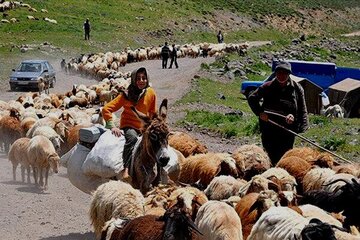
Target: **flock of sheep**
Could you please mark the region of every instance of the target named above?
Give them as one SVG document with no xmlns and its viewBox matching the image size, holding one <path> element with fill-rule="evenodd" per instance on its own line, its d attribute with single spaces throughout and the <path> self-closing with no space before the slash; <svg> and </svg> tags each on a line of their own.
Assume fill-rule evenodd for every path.
<svg viewBox="0 0 360 240">
<path fill-rule="evenodd" d="M 0 12 L 3 12 L 3 19 L 1 19 L 1 23 L 14 23 L 19 22 L 19 20 L 15 18 L 6 19 L 9 17 L 9 13 L 5 13 L 10 10 L 22 7 L 28 9 L 29 12 L 33 12 L 34 13 L 38 12 L 38 10 L 34 8 L 29 4 L 17 1 L 7 1 L 1 0 L 0 3 Z M 50 23 L 57 24 L 57 22 L 55 19 L 51 19 L 47 17 L 43 17 L 43 20 Z M 26 19 L 31 20 L 39 20 L 39 18 L 31 15 L 27 15 Z M 48 13 L 48 10 L 44 9 L 40 9 L 41 13 Z"/>
<path fill-rule="evenodd" d="M 232 154 L 208 152 L 207 147 L 189 135 L 181 132 L 174 132 L 169 137 L 169 145 L 181 152 L 183 157 L 178 160 L 178 168 L 170 176 L 172 184 L 155 186 L 144 195 L 125 182 L 106 179 L 101 182 L 90 192 L 92 199 L 90 210 L 90 217 L 97 239 L 157 239 L 163 235 L 167 239 L 360 239 L 360 235 L 357 229 L 360 225 L 359 208 L 360 183 L 358 182 L 359 166 L 338 164 L 330 155 L 308 148 L 296 148 L 286 153 L 276 166 L 272 166 L 266 153 L 256 145 L 241 145 Z M 79 138 L 79 129 L 97 123 L 104 124 L 100 111 L 90 105 L 98 104 L 101 94 L 110 93 L 114 89 L 127 88 L 128 80 L 105 79 L 97 84 L 90 86 L 80 85 L 63 94 L 27 93 L 17 99 L 6 102 L 0 101 L 0 125 L 1 147 L 6 151 L 13 166 L 13 175 L 16 180 L 16 166 L 21 165 L 23 182 L 27 171 L 27 181 L 30 182 L 30 168 L 32 168 L 36 185 L 46 189 L 49 169 L 56 173 L 59 167 L 59 158 L 74 147 Z M 78 102 L 76 99 L 85 99 L 87 104 Z M 69 175 L 73 166 L 67 166 Z"/>
<path fill-rule="evenodd" d="M 206 146 L 186 133 L 174 132 L 169 137 L 169 145 L 182 153 L 177 170 L 170 174 L 171 184 L 154 186 L 150 191 L 144 194 L 127 183 L 103 178 L 90 193 L 92 197 L 90 209 L 90 217 L 97 239 L 109 240 L 122 239 L 206 239 L 210 240 L 227 239 L 271 240 L 296 239 L 360 239 L 358 229 L 360 225 L 360 183 L 358 179 L 360 172 L 359 165 L 339 164 L 329 155 L 310 148 L 295 148 L 286 153 L 276 166 L 272 166 L 270 161 L 263 149 L 255 145 L 241 145 L 232 153 L 217 153 L 209 152 Z M 46 190 L 49 170 L 57 173 L 61 157 L 70 151 L 79 141 L 79 129 L 97 124 L 105 124 L 99 109 L 92 106 L 106 104 L 129 85 L 129 73 L 122 73 L 119 68 L 129 62 L 160 58 L 160 47 L 133 50 L 129 49 L 120 53 L 91 54 L 72 59 L 64 66 L 66 71 L 77 72 L 99 78 L 100 82 L 91 86 L 75 85 L 69 92 L 58 94 L 43 92 L 43 82 L 39 81 L 40 93 L 27 93 L 17 99 L 8 102 L 0 101 L 0 148 L 7 153 L 13 167 L 13 179 L 16 180 L 16 168 L 20 164 L 23 183 L 27 171 L 27 182 L 31 182 L 30 174 L 32 169 L 35 184 Z M 246 49 L 247 44 L 200 44 L 178 46 L 178 56 L 198 57 L 205 48 L 210 56 L 220 55 L 226 52 Z M 73 169 L 68 164 L 68 175 Z M 5 6 L 2 1 L 0 11 Z"/>
</svg>

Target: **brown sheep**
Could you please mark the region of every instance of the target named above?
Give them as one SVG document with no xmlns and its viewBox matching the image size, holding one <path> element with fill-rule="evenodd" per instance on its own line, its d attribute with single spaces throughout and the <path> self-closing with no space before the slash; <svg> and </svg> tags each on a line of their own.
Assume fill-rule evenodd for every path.
<svg viewBox="0 0 360 240">
<path fill-rule="evenodd" d="M 82 128 L 84 128 L 92 126 L 91 122 L 90 124 L 86 124 L 76 125 L 67 129 L 66 128 L 64 141 L 61 145 L 60 155 L 62 156 L 63 155 L 69 151 L 78 143 L 79 139 L 79 130 Z"/>
<path fill-rule="evenodd" d="M 26 134 L 30 128 L 34 125 L 37 120 L 35 118 L 31 117 L 27 117 L 23 119 L 20 123 L 20 125 L 24 134 L 25 136 Z"/>
<path fill-rule="evenodd" d="M 305 160 L 301 158 L 295 156 L 291 156 L 289 157 L 281 158 L 281 160 L 277 163 L 276 167 L 279 167 L 285 169 L 290 175 L 294 176 L 298 184 L 298 189 L 300 193 L 302 193 L 302 189 L 301 188 L 303 181 L 303 179 L 307 172 L 309 172 L 312 168 L 311 164 L 309 163 Z"/>
<path fill-rule="evenodd" d="M 18 139 L 24 136 L 23 131 L 20 124 L 20 116 L 19 111 L 13 108 L 11 109 L 10 110 L 10 114 L 7 116 L 2 117 L 0 120 L 0 134 L 1 138 L 0 140 L 4 145 L 5 152 L 8 153 L 11 144 L 12 144 Z"/>
<path fill-rule="evenodd" d="M 236 163 L 239 169 L 243 169 L 243 171 L 244 179 L 248 181 L 254 176 L 260 174 L 265 171 L 271 167 L 271 162 L 268 156 L 262 148 L 256 145 L 252 144 L 253 145 L 243 145 L 239 147 L 232 153 L 232 157 L 236 160 Z"/>
<path fill-rule="evenodd" d="M 207 153 L 208 151 L 206 146 L 201 143 L 196 139 L 195 139 L 188 134 L 183 132 L 172 132 L 169 136 L 169 145 L 174 148 L 181 152 L 184 156 L 185 157 L 196 154 Z"/>
<path fill-rule="evenodd" d="M 278 196 L 275 192 L 271 190 L 266 190 L 268 191 L 263 191 L 259 193 L 250 193 L 246 195 L 239 201 L 235 207 L 237 213 L 241 220 L 242 227 L 243 233 L 243 239 L 247 239 L 250 234 L 251 230 L 253 226 L 260 217 L 262 213 L 269 209 L 272 206 L 280 206 L 280 204 Z"/>
<path fill-rule="evenodd" d="M 12 145 L 9 151 L 9 155 L 8 157 L 11 162 L 12 162 L 13 168 L 13 180 L 16 181 L 16 169 L 19 163 L 21 166 L 21 170 L 22 182 L 25 182 L 25 168 L 27 171 L 27 183 L 31 183 L 30 176 L 30 166 L 29 162 L 27 158 L 27 154 L 24 154 L 27 150 L 30 140 L 29 138 L 18 138 Z"/>
<path fill-rule="evenodd" d="M 199 154 L 192 156 L 188 157 L 185 162 L 181 166 L 181 171 L 179 177 L 179 181 L 185 183 L 191 184 L 196 182 L 200 179 L 200 184 L 206 187 L 211 181 L 214 177 L 222 175 L 229 175 L 237 178 L 239 174 L 239 171 L 236 166 L 235 161 L 229 154 L 219 153 L 209 153 L 205 154 Z"/>
<path fill-rule="evenodd" d="M 291 149 L 284 154 L 282 158 L 288 157 L 291 156 L 295 156 L 303 159 L 310 163 L 312 165 L 316 165 L 320 167 L 327 168 L 332 168 L 336 165 L 338 165 L 333 158 L 329 153 L 323 153 L 311 148 L 307 147 L 297 147 L 299 148 L 295 148 Z"/>
</svg>

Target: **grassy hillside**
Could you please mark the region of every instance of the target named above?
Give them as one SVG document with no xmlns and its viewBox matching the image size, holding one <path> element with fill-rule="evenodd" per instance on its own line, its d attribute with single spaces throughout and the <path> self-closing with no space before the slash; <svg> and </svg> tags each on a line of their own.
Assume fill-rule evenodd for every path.
<svg viewBox="0 0 360 240">
<path fill-rule="evenodd" d="M 68 0 L 60 1 L 50 0 L 46 1 L 36 0 L 25 1 L 39 11 L 35 13 L 30 12 L 25 8 L 19 8 L 8 11 L 8 19 L 16 17 L 20 22 L 13 24 L 0 24 L 0 40 L 2 47 L 6 47 L 10 44 L 34 43 L 48 41 L 56 46 L 77 52 L 83 51 L 106 50 L 118 50 L 128 46 L 137 47 L 163 43 L 165 39 L 176 41 L 180 43 L 206 41 L 214 42 L 217 29 L 225 30 L 227 42 L 233 42 L 242 38 L 260 39 L 272 40 L 279 37 L 273 28 L 270 35 L 268 30 L 272 26 L 266 26 L 262 19 L 269 14 L 273 16 L 304 16 L 299 10 L 304 9 L 314 10 L 331 8 L 335 11 L 344 11 L 348 8 L 360 7 L 360 2 L 356 0 L 341 1 L 329 0 L 314 1 L 316 0 L 289 1 L 273 0 L 264 1 L 260 0 L 228 1 L 223 0 L 217 1 L 198 0 L 200 1 L 176 0 L 159 1 L 151 0 L 118 1 L 114 0 L 103 1 L 95 0 Z M 90 19 L 92 26 L 92 43 L 82 41 L 83 35 L 82 25 L 86 17 Z M 358 28 L 360 20 L 351 23 L 352 19 L 346 19 L 350 23 L 344 31 Z M 43 21 L 44 16 L 57 20 L 58 24 L 53 24 Z M 33 21 L 26 19 L 27 15 L 33 15 L 41 20 Z M 42 8 L 47 9 L 48 13 L 39 12 Z M 340 19 L 332 19 L 336 22 Z"/>
</svg>

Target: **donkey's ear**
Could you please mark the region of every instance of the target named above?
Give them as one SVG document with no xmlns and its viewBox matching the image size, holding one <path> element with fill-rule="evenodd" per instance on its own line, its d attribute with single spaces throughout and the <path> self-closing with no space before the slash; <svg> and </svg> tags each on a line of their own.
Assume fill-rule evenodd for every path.
<svg viewBox="0 0 360 240">
<path fill-rule="evenodd" d="M 141 112 L 137 111 L 137 109 L 133 106 L 131 106 L 131 110 L 137 115 L 139 119 L 146 123 L 150 121 L 150 118 L 146 115 Z"/>
<path fill-rule="evenodd" d="M 167 116 L 167 106 L 168 100 L 166 99 L 164 99 L 161 104 L 159 108 L 159 114 L 164 120 Z"/>
</svg>

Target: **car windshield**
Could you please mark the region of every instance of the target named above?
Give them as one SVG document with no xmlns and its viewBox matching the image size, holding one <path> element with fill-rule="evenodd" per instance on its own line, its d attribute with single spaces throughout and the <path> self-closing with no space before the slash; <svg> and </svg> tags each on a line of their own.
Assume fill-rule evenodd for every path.
<svg viewBox="0 0 360 240">
<path fill-rule="evenodd" d="M 39 63 L 22 63 L 17 70 L 19 72 L 40 72 L 41 70 L 41 64 Z"/>
</svg>

